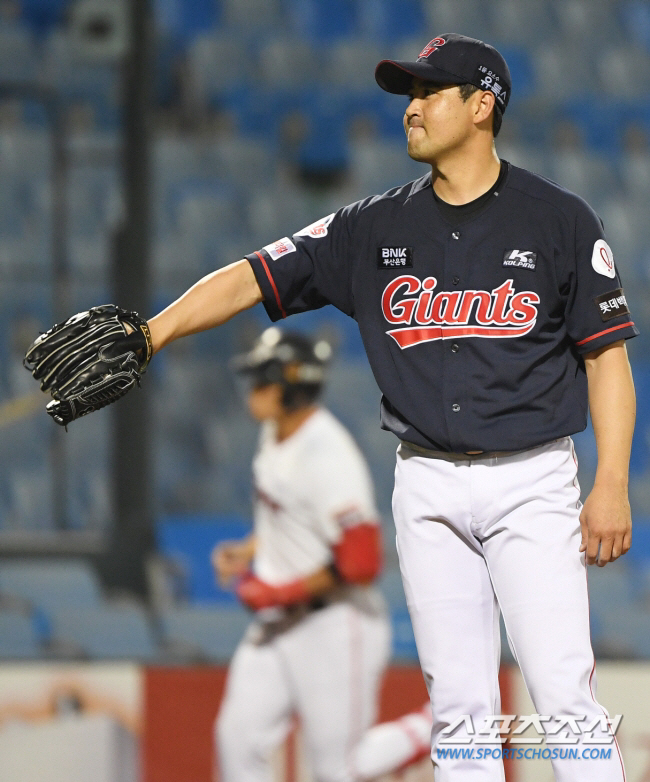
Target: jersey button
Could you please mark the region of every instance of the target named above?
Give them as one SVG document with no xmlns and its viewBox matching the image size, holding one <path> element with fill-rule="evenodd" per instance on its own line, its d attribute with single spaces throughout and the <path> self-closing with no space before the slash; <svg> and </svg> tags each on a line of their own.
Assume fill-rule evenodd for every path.
<svg viewBox="0 0 650 782">
<path fill-rule="evenodd" d="M 457 353 L 459 350 L 459 345 L 455 343 L 451 345 L 451 350 L 453 353 Z"/>
<path fill-rule="evenodd" d="M 460 411 L 460 405 L 456 403 L 455 402 L 452 406 L 452 411 L 456 413 Z"/>
<path fill-rule="evenodd" d="M 452 279 L 453 286 L 454 285 L 458 285 L 460 281 L 460 279 L 458 276 L 454 276 Z"/>
<path fill-rule="evenodd" d="M 452 234 L 453 239 L 457 240 L 459 239 L 461 235 L 459 231 L 454 231 Z"/>
</svg>

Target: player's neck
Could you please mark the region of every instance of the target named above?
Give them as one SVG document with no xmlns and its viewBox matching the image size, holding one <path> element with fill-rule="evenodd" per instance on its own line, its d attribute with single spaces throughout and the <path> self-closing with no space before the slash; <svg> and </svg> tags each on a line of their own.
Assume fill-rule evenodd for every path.
<svg viewBox="0 0 650 782">
<path fill-rule="evenodd" d="M 280 417 L 276 419 L 276 441 L 281 442 L 287 439 L 297 431 L 318 409 L 317 404 L 312 406 L 301 408 L 297 410 L 284 412 Z"/>
<path fill-rule="evenodd" d="M 464 153 L 460 150 L 447 156 L 443 159 L 432 164 L 432 185 L 437 196 L 444 201 L 453 205 L 459 205 L 470 203 L 484 194 L 494 185 L 500 175 L 500 161 L 492 144 L 489 149 L 475 155 Z"/>
</svg>

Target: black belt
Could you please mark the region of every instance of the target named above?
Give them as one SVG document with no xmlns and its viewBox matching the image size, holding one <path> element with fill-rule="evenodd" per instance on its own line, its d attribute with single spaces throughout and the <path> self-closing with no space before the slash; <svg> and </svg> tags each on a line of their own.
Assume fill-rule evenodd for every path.
<svg viewBox="0 0 650 782">
<path fill-rule="evenodd" d="M 416 444 L 406 441 L 399 441 L 407 448 L 430 458 L 441 459 L 447 461 L 464 461 L 489 458 L 501 458 L 516 455 L 548 444 L 551 442 L 557 442 L 553 440 L 547 443 L 511 451 L 483 451 L 476 453 L 461 453 L 437 451 L 425 448 Z"/>
</svg>

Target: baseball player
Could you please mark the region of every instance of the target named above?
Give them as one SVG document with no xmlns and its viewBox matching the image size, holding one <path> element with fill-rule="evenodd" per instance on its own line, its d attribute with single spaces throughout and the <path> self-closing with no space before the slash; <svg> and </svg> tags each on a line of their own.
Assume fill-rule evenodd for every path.
<svg viewBox="0 0 650 782">
<path fill-rule="evenodd" d="M 175 302 L 133 336 L 132 345 L 148 357 L 176 338 L 218 325 L 261 301 L 273 321 L 330 303 L 357 321 L 373 373 L 382 392 L 381 424 L 399 438 L 393 506 L 401 571 L 420 658 L 433 709 L 432 755 L 438 782 L 495 782 L 504 778 L 503 764 L 487 752 L 440 753 L 441 741 L 451 730 L 463 747 L 499 710 L 499 610 L 537 712 L 544 718 L 548 743 L 559 738 L 553 727 L 569 714 L 576 725 L 597 726 L 577 736 L 578 754 L 555 752 L 551 763 L 559 782 L 623 782 L 625 772 L 616 743 L 607 757 L 588 761 L 579 754 L 587 741 L 609 741 L 606 712 L 596 699 L 595 665 L 590 642 L 586 564 L 606 565 L 629 550 L 632 526 L 626 486 L 636 400 L 624 342 L 637 334 L 601 220 L 582 199 L 546 179 L 498 159 L 494 141 L 510 98 L 511 80 L 506 61 L 491 45 L 458 34 L 447 34 L 431 39 L 414 62 L 381 61 L 374 74 L 381 89 L 406 97 L 404 120 L 408 154 L 431 169 L 418 180 L 351 205 L 202 279 Z M 599 454 L 594 486 L 582 506 L 571 434 L 584 430 L 590 410 Z M 57 343 L 55 330 L 36 342 L 26 361 L 37 377 L 47 369 L 35 360 Z M 65 404 L 50 402 L 50 411 L 62 424 L 78 413 L 57 379 Z M 66 328 L 73 330 L 86 322 L 73 320 Z"/>
<path fill-rule="evenodd" d="M 253 349 L 235 362 L 240 372 L 249 376 L 252 383 L 248 401 L 252 416 L 263 423 L 258 450 L 254 460 L 254 533 L 249 539 L 220 544 L 213 553 L 214 567 L 223 586 L 236 581 L 237 596 L 255 612 L 255 620 L 232 659 L 224 701 L 217 722 L 217 743 L 222 782 L 262 782 L 271 778 L 270 755 L 289 732 L 294 712 L 300 716 L 307 747 L 318 781 L 344 782 L 371 778 L 416 760 L 430 741 L 431 713 L 417 713 L 366 732 L 375 719 L 379 682 L 389 655 L 390 629 L 380 595 L 370 584 L 380 570 L 381 543 L 370 473 L 353 439 L 331 413 L 317 404 L 331 347 L 326 343 L 273 327 L 264 332 Z"/>
</svg>

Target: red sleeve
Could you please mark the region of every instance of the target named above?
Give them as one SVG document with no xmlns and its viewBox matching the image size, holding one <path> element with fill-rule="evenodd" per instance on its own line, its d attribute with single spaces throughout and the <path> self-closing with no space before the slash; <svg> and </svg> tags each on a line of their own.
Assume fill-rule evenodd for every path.
<svg viewBox="0 0 650 782">
<path fill-rule="evenodd" d="M 340 576 L 345 582 L 363 584 L 374 580 L 381 570 L 382 558 L 381 530 L 378 524 L 362 523 L 344 529 L 341 541 L 333 547 L 334 557 L 334 563 Z"/>
</svg>

